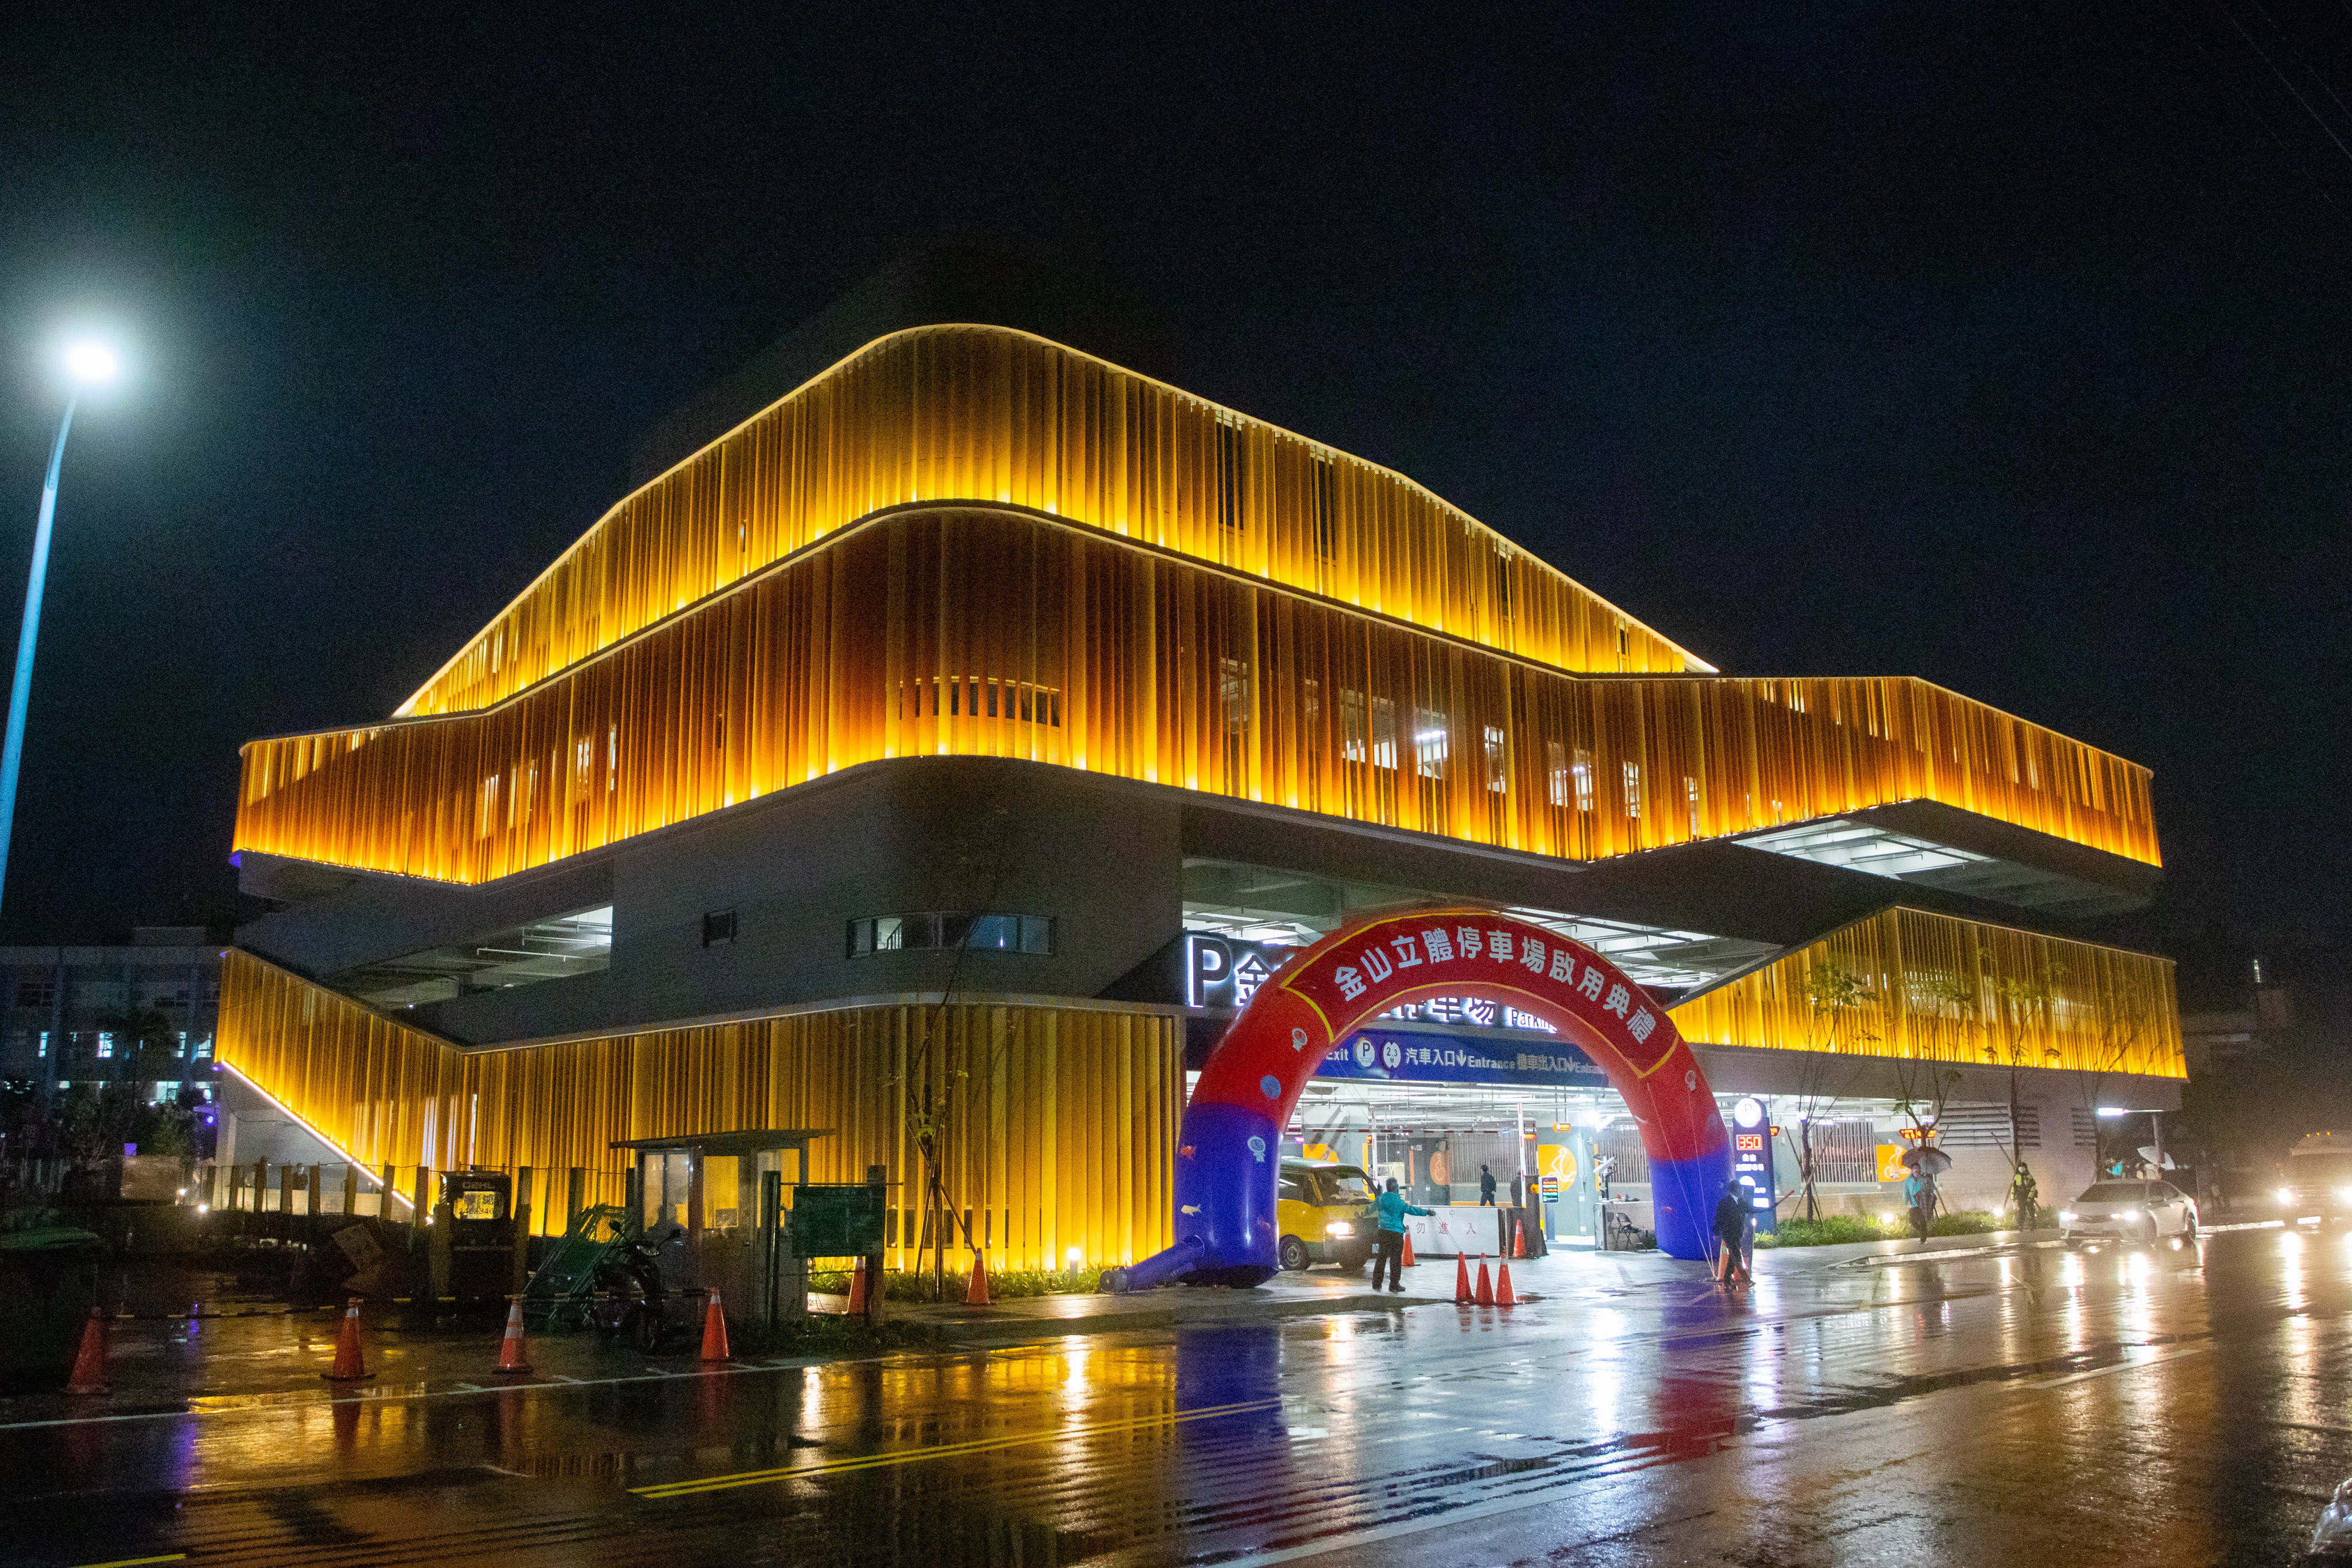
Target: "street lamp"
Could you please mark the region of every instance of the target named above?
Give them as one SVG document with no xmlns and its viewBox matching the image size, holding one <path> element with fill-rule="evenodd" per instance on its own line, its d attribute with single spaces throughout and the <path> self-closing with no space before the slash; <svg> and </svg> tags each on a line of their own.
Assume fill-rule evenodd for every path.
<svg viewBox="0 0 2352 1568">
<path fill-rule="evenodd" d="M 22 747 L 61 460 L 80 391 L 113 381 L 121 369 L 117 352 L 101 340 L 81 339 L 68 344 L 61 358 L 72 385 L 48 464 L 38 516 L 4 744 L 0 744 L 0 896 L 5 896 L 5 881 L 20 770 Z"/>
</svg>

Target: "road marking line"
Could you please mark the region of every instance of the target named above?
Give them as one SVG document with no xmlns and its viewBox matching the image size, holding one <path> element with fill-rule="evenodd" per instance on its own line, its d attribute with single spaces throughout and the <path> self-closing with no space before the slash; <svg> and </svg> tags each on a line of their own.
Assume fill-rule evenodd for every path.
<svg viewBox="0 0 2352 1568">
<path fill-rule="evenodd" d="M 803 1478 L 859 1470 L 1156 1427 L 1217 1416 L 1276 1409 L 1283 1401 L 1276 1397 L 1074 1427 L 1066 1427 L 856 1457 L 809 1466 L 771 1469 L 629 1489 L 633 1494 L 651 1500 L 661 1500 Z"/>
<path fill-rule="evenodd" d="M 81 1568 L 138 1568 L 138 1565 L 155 1564 L 184 1561 L 187 1554 L 183 1552 L 165 1554 L 113 1560 L 104 1563 L 81 1565 Z"/>
<path fill-rule="evenodd" d="M 2172 1350 L 2159 1354 L 2125 1361 L 2093 1370 L 2027 1382 L 2024 1386 L 2034 1389 L 2048 1389 L 2131 1370 L 2157 1365 L 2205 1353 L 2215 1347 L 2209 1343 Z"/>
<path fill-rule="evenodd" d="M 555 1382 L 535 1379 L 492 1389 L 462 1383 L 435 1390 L 417 1384 L 385 1392 L 362 1392 L 346 1395 L 291 1391 L 246 1396 L 196 1396 L 188 1408 L 0 1423 L 0 1432 L 77 1426 L 294 1411 L 361 1404 L 494 1396 L 521 1390 L 614 1385 L 636 1383 L 676 1383 L 715 1375 L 710 1372 L 671 1372 L 650 1370 L 645 1373 L 594 1379 L 570 1378 L 550 1374 Z M 803 1358 L 782 1367 L 730 1366 L 722 1370 L 730 1373 L 787 1371 L 814 1366 L 831 1368 L 894 1361 L 916 1353 L 897 1351 L 876 1356 L 822 1361 Z M 234 1403 L 201 1403 L 212 1397 Z"/>
</svg>

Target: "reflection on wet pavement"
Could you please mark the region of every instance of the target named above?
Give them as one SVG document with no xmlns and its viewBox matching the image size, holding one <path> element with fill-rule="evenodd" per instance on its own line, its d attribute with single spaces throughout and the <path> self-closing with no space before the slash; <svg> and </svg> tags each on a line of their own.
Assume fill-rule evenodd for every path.
<svg viewBox="0 0 2352 1568">
<path fill-rule="evenodd" d="M 1752 1292 L 1734 1297 L 1672 1269 L 1560 1254 L 1525 1270 L 1546 1299 L 1511 1312 L 1446 1306 L 1062 1338 L 1037 1344 L 798 1365 L 603 1381 L 242 1406 L 167 1417 L 0 1428 L 20 1521 L 11 1560 L 73 1564 L 184 1551 L 192 1562 L 757 1562 L 892 1563 L 1269 1563 L 1337 1552 L 1348 1563 L 2067 1563 L 2104 1547 L 2120 1562 L 2292 1562 L 2352 1460 L 2352 1236 L 2245 1232 L 2177 1251 L 2074 1254 L 2042 1248 L 1855 1269 L 1768 1258 Z"/>
</svg>

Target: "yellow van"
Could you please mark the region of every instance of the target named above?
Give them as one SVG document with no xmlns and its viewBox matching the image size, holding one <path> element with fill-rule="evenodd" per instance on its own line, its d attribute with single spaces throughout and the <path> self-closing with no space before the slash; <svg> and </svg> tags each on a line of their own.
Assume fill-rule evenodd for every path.
<svg viewBox="0 0 2352 1568">
<path fill-rule="evenodd" d="M 1278 1256 L 1282 1270 L 1303 1270 L 1314 1263 L 1334 1263 L 1349 1271 L 1360 1270 L 1376 1249 L 1374 1191 L 1367 1174 L 1354 1166 L 1285 1159 L 1279 1168 L 1277 1194 Z"/>
</svg>

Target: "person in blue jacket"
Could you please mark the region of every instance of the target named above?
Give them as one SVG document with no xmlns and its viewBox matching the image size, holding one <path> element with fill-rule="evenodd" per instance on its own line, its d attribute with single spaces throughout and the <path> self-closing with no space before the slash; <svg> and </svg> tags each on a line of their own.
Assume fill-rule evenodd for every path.
<svg viewBox="0 0 2352 1568">
<path fill-rule="evenodd" d="M 1400 1193 L 1398 1180 L 1390 1176 L 1377 1200 L 1378 1249 L 1372 1274 L 1372 1289 L 1378 1290 L 1385 1268 L 1391 1292 L 1402 1292 L 1401 1271 L 1406 1215 L 1429 1216 L 1432 1210 L 1409 1204 Z"/>
</svg>

